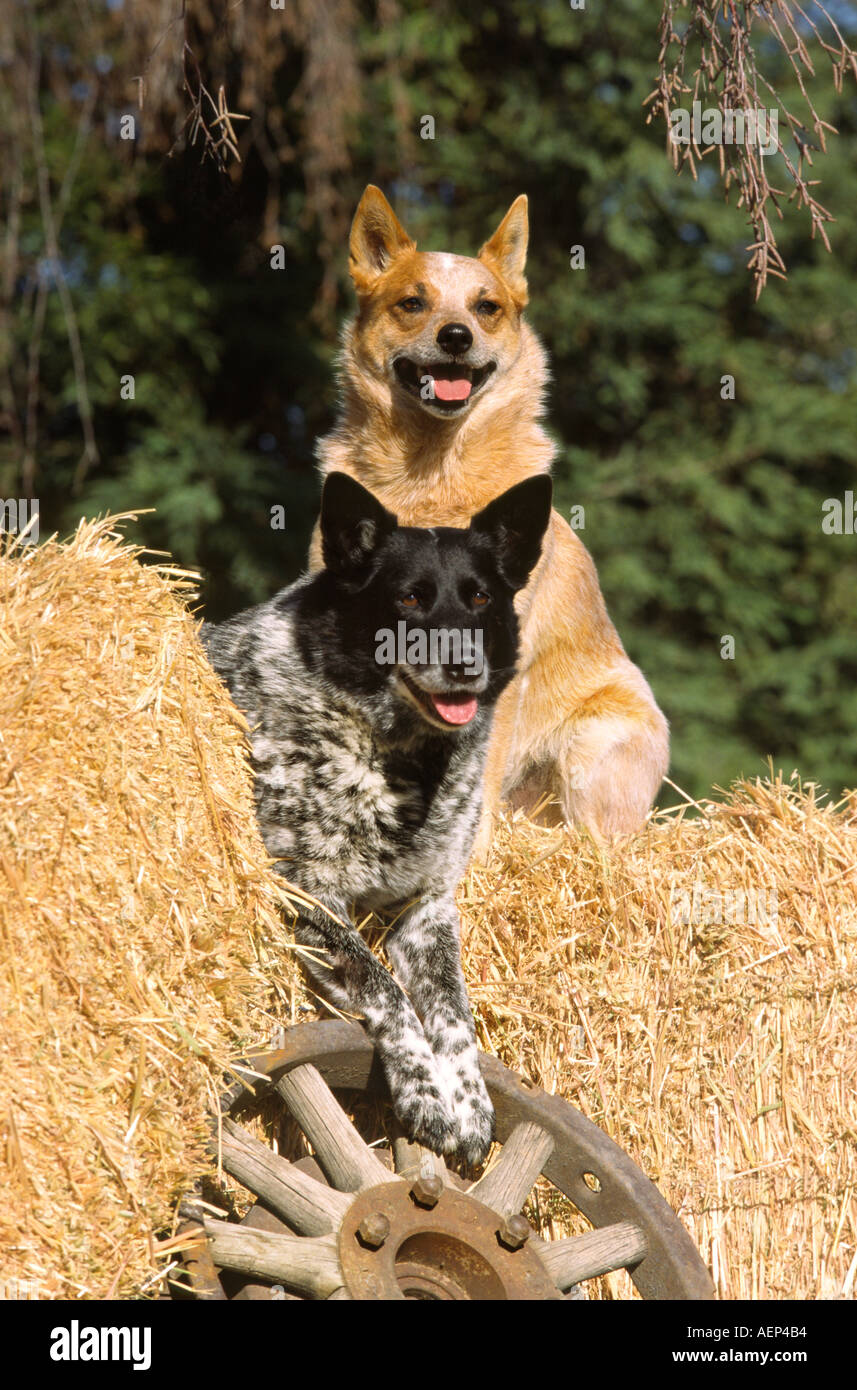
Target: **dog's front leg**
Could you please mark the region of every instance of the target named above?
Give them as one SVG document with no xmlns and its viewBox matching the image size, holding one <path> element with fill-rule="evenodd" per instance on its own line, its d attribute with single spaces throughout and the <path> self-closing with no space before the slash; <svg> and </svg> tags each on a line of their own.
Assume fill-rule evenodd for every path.
<svg viewBox="0 0 857 1390">
<path fill-rule="evenodd" d="M 423 898 L 406 911 L 384 945 L 396 975 L 410 995 L 442 1076 L 445 1091 L 451 1096 L 458 1132 L 458 1154 L 471 1165 L 484 1162 L 494 1135 L 494 1111 L 483 1080 L 479 1064 L 474 1021 L 461 968 L 459 918 L 451 895 L 440 898 Z"/>
<path fill-rule="evenodd" d="M 301 907 L 295 934 L 298 943 L 323 954 L 304 958 L 305 966 L 320 994 L 342 1010 L 362 1014 L 381 1062 L 390 1090 L 394 1112 L 411 1139 L 439 1153 L 452 1153 L 458 1148 L 458 1131 L 445 1075 L 428 1042 L 416 1013 L 399 986 L 354 930 L 344 924 L 348 921 L 343 904 L 331 905 L 332 916 L 322 908 Z"/>
</svg>

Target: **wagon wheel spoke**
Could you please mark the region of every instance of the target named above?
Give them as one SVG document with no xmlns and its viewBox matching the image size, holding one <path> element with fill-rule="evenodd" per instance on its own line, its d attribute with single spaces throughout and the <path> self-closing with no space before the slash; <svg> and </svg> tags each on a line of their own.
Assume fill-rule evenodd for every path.
<svg viewBox="0 0 857 1390">
<path fill-rule="evenodd" d="M 547 1272 L 561 1291 L 565 1292 L 573 1286 L 588 1279 L 637 1264 L 646 1255 L 647 1243 L 643 1232 L 633 1223 L 621 1222 L 591 1231 L 581 1235 L 550 1242 L 540 1242 L 534 1247 Z"/>
<path fill-rule="evenodd" d="M 420 1179 L 438 1177 L 444 1186 L 451 1185 L 451 1176 L 443 1158 L 430 1150 L 401 1136 L 393 1139 L 392 1147 L 395 1173 L 410 1183 Z"/>
<path fill-rule="evenodd" d="M 319 1163 L 333 1188 L 341 1192 L 354 1192 L 391 1180 L 391 1174 L 368 1147 L 353 1124 L 348 1118 L 318 1070 L 310 1064 L 303 1064 L 286 1073 L 276 1084 L 276 1089 L 313 1147 Z"/>
<path fill-rule="evenodd" d="M 554 1139 L 543 1127 L 531 1122 L 524 1122 L 515 1127 L 502 1149 L 496 1161 L 471 1189 L 471 1195 L 504 1216 L 519 1213 L 554 1148 Z"/>
<path fill-rule="evenodd" d="M 283 1235 L 206 1217 L 203 1224 L 209 1243 L 212 1259 L 217 1266 L 280 1285 L 288 1292 L 312 1299 L 327 1299 L 344 1285 L 335 1235 L 326 1235 L 315 1238 Z"/>
<path fill-rule="evenodd" d="M 261 1199 L 268 1208 L 285 1221 L 300 1235 L 321 1236 L 337 1230 L 350 1203 L 351 1198 L 302 1172 L 230 1119 L 225 1117 L 222 1128 L 221 1155 L 224 1169 Z"/>
</svg>

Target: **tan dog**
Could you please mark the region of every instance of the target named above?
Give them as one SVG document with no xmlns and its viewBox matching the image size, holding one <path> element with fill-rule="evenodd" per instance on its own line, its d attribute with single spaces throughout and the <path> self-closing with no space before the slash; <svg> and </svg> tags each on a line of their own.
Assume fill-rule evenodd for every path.
<svg viewBox="0 0 857 1390">
<path fill-rule="evenodd" d="M 521 315 L 526 302 L 527 198 L 519 196 L 477 258 L 418 252 L 379 188 L 368 186 L 357 209 L 350 235 L 350 271 L 358 296 L 358 316 L 345 327 L 341 369 L 342 399 L 338 424 L 317 446 L 322 472 L 345 470 L 380 498 L 404 526 L 466 525 L 473 514 L 514 483 L 550 467 L 554 449 L 539 424 L 548 372 L 544 349 Z M 603 838 L 634 831 L 643 821 L 668 766 L 668 727 L 644 677 L 627 656 L 606 611 L 591 556 L 563 518 L 554 511 L 539 564 L 516 605 L 522 624 L 520 673 L 499 702 L 486 773 L 485 810 L 475 853 L 485 855 L 502 796 L 529 810 L 552 795 L 566 818 Z M 317 537 L 310 558 L 314 567 L 320 562 Z"/>
</svg>

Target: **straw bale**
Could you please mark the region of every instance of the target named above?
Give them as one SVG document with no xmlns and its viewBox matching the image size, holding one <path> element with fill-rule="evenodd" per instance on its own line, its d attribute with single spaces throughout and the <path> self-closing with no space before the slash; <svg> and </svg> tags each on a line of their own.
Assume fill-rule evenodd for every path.
<svg viewBox="0 0 857 1390">
<path fill-rule="evenodd" d="M 541 829 L 519 818 L 501 828 L 488 866 L 471 869 L 458 897 L 465 921 L 465 965 L 482 1047 L 547 1089 L 570 1100 L 613 1138 L 656 1183 L 691 1232 L 724 1298 L 854 1298 L 857 1267 L 857 893 L 857 795 L 851 793 L 838 807 L 820 806 L 813 786 L 772 777 L 738 782 L 722 798 L 699 806 L 687 800 L 657 815 L 631 843 L 605 851 L 573 832 Z M 533 1208 L 548 1235 L 559 1236 L 587 1229 L 581 1218 L 542 1189 Z M 627 1296 L 631 1282 L 623 1275 L 602 1280 L 601 1297 Z"/>
<path fill-rule="evenodd" d="M 68 544 L 8 545 L 0 555 L 0 1011 L 4 1023 L 0 1073 L 0 1239 L 3 1293 L 98 1298 L 153 1289 L 153 1235 L 171 1222 L 175 1197 L 209 1166 L 202 1151 L 205 1112 L 227 1059 L 294 1017 L 297 969 L 255 822 L 244 727 L 205 658 L 187 602 L 194 594 L 191 575 L 139 563 L 139 553 L 114 534 L 114 520 L 82 524 Z"/>
</svg>

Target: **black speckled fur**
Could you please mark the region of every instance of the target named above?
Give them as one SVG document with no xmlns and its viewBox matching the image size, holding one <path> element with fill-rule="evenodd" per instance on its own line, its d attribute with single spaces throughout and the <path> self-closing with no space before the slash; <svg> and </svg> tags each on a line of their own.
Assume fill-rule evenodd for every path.
<svg viewBox="0 0 857 1390">
<path fill-rule="evenodd" d="M 493 1134 L 493 1112 L 478 1066 L 475 1030 L 460 964 L 459 922 L 453 894 L 468 862 L 481 808 L 483 770 L 495 702 L 514 674 L 519 631 L 512 601 L 538 558 L 550 507 L 550 485 L 545 477 L 530 478 L 482 510 L 467 530 L 400 528 L 370 493 L 342 473 L 328 476 L 321 505 L 325 568 L 221 625 L 202 628 L 209 657 L 250 724 L 257 813 L 264 842 L 282 874 L 326 908 L 303 911 L 296 930 L 299 942 L 327 953 L 311 973 L 317 990 L 339 1007 L 362 1015 L 384 1067 L 396 1113 L 411 1138 L 475 1165 L 485 1159 Z M 409 629 L 465 628 L 481 633 L 485 664 L 479 678 L 447 663 L 415 667 L 378 664 L 378 632 L 405 620 Z M 464 726 L 448 726 L 419 706 L 432 694 L 476 694 L 478 713 Z M 372 955 L 351 923 L 370 911 L 394 924 L 384 942 L 395 976 Z M 420 687 L 420 700 L 403 686 L 402 673 Z"/>
</svg>

